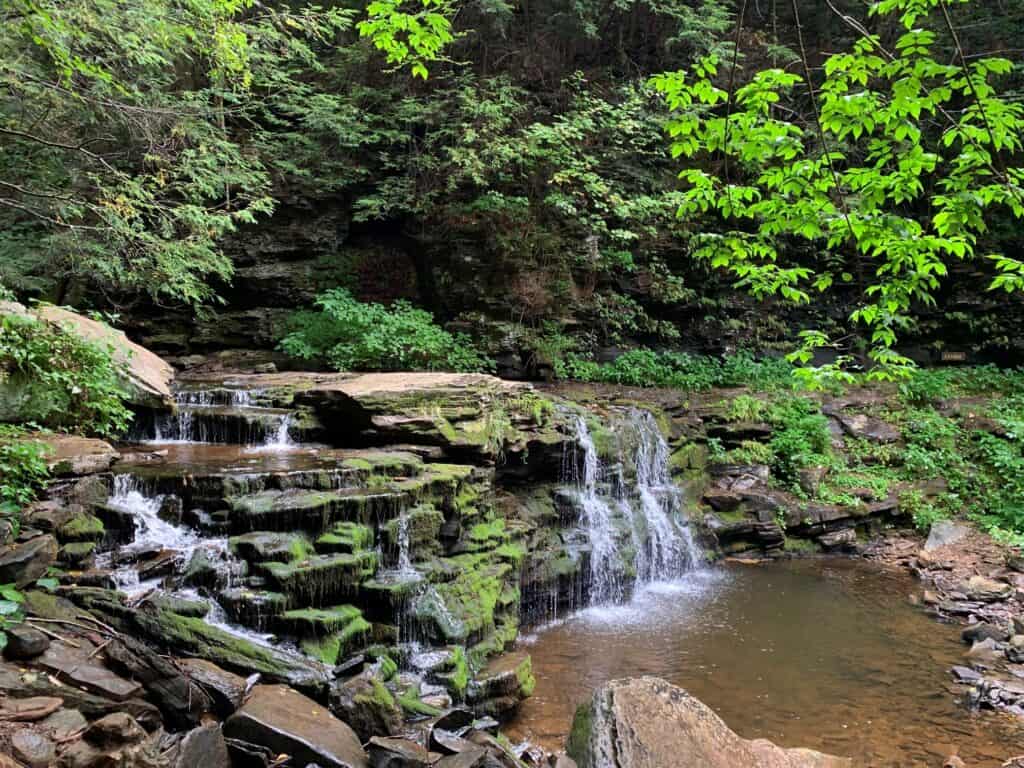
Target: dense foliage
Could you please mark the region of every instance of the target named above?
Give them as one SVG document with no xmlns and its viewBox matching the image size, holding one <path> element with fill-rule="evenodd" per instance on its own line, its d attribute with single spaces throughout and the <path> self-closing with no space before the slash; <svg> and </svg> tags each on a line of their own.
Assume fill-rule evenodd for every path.
<svg viewBox="0 0 1024 768">
<path fill-rule="evenodd" d="M 859 298 L 850 320 L 866 329 L 874 375 L 886 378 L 905 375 L 911 361 L 894 348 L 914 306 L 935 304 L 935 293 L 953 262 L 985 256 L 996 263 L 991 288 L 1010 291 L 1022 286 L 1023 263 L 1007 253 L 990 254 L 983 236 L 1001 216 L 1024 218 L 1024 169 L 1015 162 L 1024 144 L 1024 108 L 997 86 L 1014 69 L 1011 60 L 991 55 L 968 60 L 954 32 L 946 3 L 887 0 L 872 5 L 873 15 L 898 14 L 903 30 L 890 51 L 879 35 L 863 35 L 848 52 L 829 55 L 824 62 L 825 79 L 815 84 L 804 52 L 805 77 L 776 67 L 762 70 L 740 88 L 719 87 L 718 59 L 704 58 L 688 73 L 682 71 L 654 78 L 676 115 L 669 125 L 675 154 L 697 161 L 681 174 L 687 185 L 679 213 L 687 218 L 708 217 L 707 229 L 697 236 L 694 257 L 731 272 L 757 299 L 777 294 L 788 300 L 807 304 L 813 291 L 824 292 L 838 282 L 852 285 Z M 808 362 L 814 349 L 830 342 L 822 332 L 806 330 L 804 348 L 794 358 Z M 938 49 L 937 25 L 945 20 L 954 38 L 956 59 Z M 843 354 L 826 371 L 835 374 L 853 357 Z"/>
<path fill-rule="evenodd" d="M 4 400 L 2 413 L 17 416 L 18 420 L 53 429 L 61 429 L 103 436 L 111 436 L 123 432 L 129 424 L 131 414 L 124 404 L 125 393 L 119 369 L 110 350 L 84 340 L 74 333 L 30 316 L 8 314 L 0 317 L 0 393 Z"/>
<path fill-rule="evenodd" d="M 390 306 L 356 301 L 344 288 L 325 293 L 316 300 L 318 311 L 296 313 L 292 320 L 294 330 L 281 341 L 283 351 L 300 359 L 342 370 L 432 370 L 466 372 L 484 370 L 493 364 L 473 348 L 470 338 L 449 333 L 435 323 L 430 313 L 413 307 L 406 302 L 399 301 Z"/>
<path fill-rule="evenodd" d="M 218 295 L 250 301 L 251 283 L 229 284 L 238 265 L 284 259 L 293 234 L 308 227 L 317 282 L 302 299 L 340 285 L 365 301 L 405 299 L 485 336 L 509 337 L 547 364 L 569 364 L 630 346 L 724 352 L 744 347 L 783 350 L 803 328 L 823 331 L 807 338 L 808 349 L 838 339 L 842 364 L 868 350 L 890 370 L 904 365 L 892 339 L 916 334 L 938 348 L 947 327 L 966 329 L 972 345 L 990 351 L 1015 346 L 1015 333 L 994 298 L 973 312 L 942 304 L 951 289 L 979 292 L 1002 271 L 1001 287 L 1015 287 L 1014 232 L 1006 225 L 1019 182 L 1013 160 L 1019 117 L 1016 76 L 988 49 L 1009 48 L 1021 21 L 985 4 L 906 0 L 876 3 L 870 16 L 855 0 L 753 4 L 714 0 L 566 4 L 560 0 L 518 5 L 480 0 L 368 3 L 365 7 L 263 6 L 246 0 L 18 2 L 2 16 L 0 127 L 6 140 L 0 154 L 0 281 L 57 303 L 128 308 L 132 321 L 153 312 L 152 304 L 134 305 L 139 293 L 153 293 L 161 305 L 196 304 L 175 317 L 202 322 Z M 744 304 L 728 286 L 736 277 L 763 300 L 800 299 L 830 285 L 829 299 L 785 316 Z M 694 157 L 682 185 L 662 129 L 667 121 Z M 711 56 L 725 63 L 694 80 L 668 74 Z M 972 253 L 1007 257 L 958 270 L 957 260 Z M 957 282 L 935 288 L 950 268 Z M 977 192 L 977 210 L 959 210 Z M 271 307 L 295 306 L 274 295 Z"/>
</svg>

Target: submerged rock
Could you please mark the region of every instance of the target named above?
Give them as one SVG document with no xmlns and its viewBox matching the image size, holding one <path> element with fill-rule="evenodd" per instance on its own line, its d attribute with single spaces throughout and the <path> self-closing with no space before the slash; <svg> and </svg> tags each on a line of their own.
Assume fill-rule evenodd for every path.
<svg viewBox="0 0 1024 768">
<path fill-rule="evenodd" d="M 569 752 L 582 768 L 677 768 L 681 765 L 708 768 L 737 768 L 744 766 L 763 768 L 852 768 L 852 761 L 806 749 L 783 749 L 764 739 L 748 740 L 739 737 L 708 707 L 682 689 L 653 676 L 610 681 L 595 692 L 591 701 L 577 710 L 569 743 Z"/>
</svg>

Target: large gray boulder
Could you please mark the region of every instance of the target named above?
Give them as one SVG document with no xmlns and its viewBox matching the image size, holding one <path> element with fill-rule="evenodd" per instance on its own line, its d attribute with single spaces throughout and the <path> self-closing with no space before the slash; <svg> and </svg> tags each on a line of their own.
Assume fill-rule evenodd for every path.
<svg viewBox="0 0 1024 768">
<path fill-rule="evenodd" d="M 783 749 L 764 739 L 746 740 L 737 735 L 708 707 L 682 689 L 653 676 L 611 681 L 595 691 L 591 701 L 577 710 L 569 743 L 569 753 L 581 768 L 734 768 L 741 766 L 764 768 L 851 768 L 852 761 L 806 749 Z"/>
</svg>

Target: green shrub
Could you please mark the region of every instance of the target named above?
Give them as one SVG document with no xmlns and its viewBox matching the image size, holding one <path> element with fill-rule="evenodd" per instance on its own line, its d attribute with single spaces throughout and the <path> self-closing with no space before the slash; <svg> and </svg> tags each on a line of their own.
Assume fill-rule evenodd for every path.
<svg viewBox="0 0 1024 768">
<path fill-rule="evenodd" d="M 752 440 L 746 440 L 741 442 L 740 446 L 729 451 L 726 455 L 726 463 L 741 465 L 754 465 L 761 464 L 770 465 L 776 460 L 771 445 Z"/>
<path fill-rule="evenodd" d="M 931 501 L 926 498 L 920 490 L 903 491 L 899 496 L 900 511 L 911 516 L 915 526 L 920 532 L 927 534 L 935 523 L 948 517 L 947 512 Z"/>
<path fill-rule="evenodd" d="M 45 427 L 104 436 L 112 436 L 123 432 L 130 422 L 131 412 L 124 404 L 123 378 L 110 349 L 87 341 L 72 332 L 30 317 L 11 314 L 0 317 L 0 408 L 8 421 L 32 422 Z"/>
<path fill-rule="evenodd" d="M 772 470 L 781 481 L 792 485 L 796 483 L 799 470 L 805 467 L 826 465 L 831 462 L 830 436 L 826 417 L 820 412 L 816 403 L 799 397 L 784 399 L 773 405 L 767 417 L 774 427 L 770 446 L 773 457 Z"/>
<path fill-rule="evenodd" d="M 33 500 L 49 475 L 48 466 L 45 457 L 45 447 L 43 443 L 15 440 L 0 442 L 0 505 L 9 504 L 24 506 Z"/>
<path fill-rule="evenodd" d="M 0 520 L 9 524 L 3 528 L 5 532 L 16 536 L 20 528 L 21 509 L 35 499 L 49 477 L 48 465 L 45 458 L 46 448 L 43 443 L 20 440 L 23 430 L 0 424 Z"/>
<path fill-rule="evenodd" d="M 644 348 L 627 351 L 611 362 L 599 364 L 570 352 L 555 369 L 556 375 L 563 378 L 585 381 L 614 383 L 630 386 L 655 386 L 697 391 L 720 387 L 748 386 L 759 390 L 774 390 L 792 386 L 792 367 L 788 362 L 777 360 L 756 360 L 748 353 L 742 352 L 722 358 L 667 351 L 656 351 Z"/>
<path fill-rule="evenodd" d="M 289 321 L 290 332 L 280 341 L 280 348 L 293 357 L 322 364 L 338 370 L 445 370 L 461 372 L 490 370 L 494 363 L 474 348 L 469 338 L 461 334 L 453 335 L 436 324 L 430 313 L 414 307 L 406 301 L 396 301 L 391 306 L 357 301 L 346 289 L 333 289 L 320 295 L 315 303 L 319 310 L 296 312 Z"/>
</svg>

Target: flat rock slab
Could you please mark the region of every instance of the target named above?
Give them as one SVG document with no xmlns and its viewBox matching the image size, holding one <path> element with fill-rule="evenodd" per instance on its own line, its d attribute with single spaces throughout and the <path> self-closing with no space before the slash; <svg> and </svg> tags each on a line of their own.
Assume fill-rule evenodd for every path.
<svg viewBox="0 0 1024 768">
<path fill-rule="evenodd" d="M 58 711 L 63 705 L 63 698 L 49 697 L 40 696 L 21 699 L 0 699 L 0 721 L 7 721 L 30 722 L 44 719 Z"/>
<path fill-rule="evenodd" d="M 39 658 L 36 663 L 62 680 L 81 687 L 90 692 L 114 701 L 124 701 L 142 693 L 144 687 L 138 683 L 127 680 L 117 675 L 94 659 L 88 658 L 93 649 L 87 645 L 81 649 L 74 649 L 58 644 L 54 644 Z"/>
<path fill-rule="evenodd" d="M 194 729 L 184 736 L 180 745 L 173 768 L 231 768 L 232 764 L 225 741 L 219 726 L 215 724 Z"/>
<path fill-rule="evenodd" d="M 45 458 L 52 474 L 60 476 L 80 476 L 104 472 L 121 456 L 110 444 L 103 440 L 72 435 L 46 434 L 24 438 L 27 440 L 44 445 L 46 450 Z"/>
<path fill-rule="evenodd" d="M 707 768 L 736 768 L 747 766 L 761 768 L 852 768 L 852 761 L 806 749 L 783 749 L 764 739 L 746 740 L 737 735 L 708 707 L 682 689 L 653 676 L 610 681 L 596 691 L 592 701 L 578 710 L 569 744 L 569 752 L 582 768 L 677 768 L 683 766 Z"/>
<path fill-rule="evenodd" d="M 861 438 L 873 442 L 883 444 L 896 442 L 900 439 L 901 435 L 898 429 L 884 421 L 864 414 L 838 414 L 836 417 L 845 433 L 853 437 Z"/>
<path fill-rule="evenodd" d="M 235 711 L 241 706 L 247 686 L 246 679 L 240 676 L 222 669 L 211 662 L 201 659 L 179 659 L 175 662 L 186 674 L 191 681 L 205 690 L 211 697 L 220 714 L 225 717 Z"/>
<path fill-rule="evenodd" d="M 289 754 L 296 765 L 318 764 L 323 768 L 369 768 L 368 760 L 358 738 L 350 727 L 314 701 L 285 686 L 256 686 L 248 702 L 224 724 L 224 737 L 270 748 L 275 754 Z"/>
<path fill-rule="evenodd" d="M 43 535 L 10 546 L 0 547 L 0 583 L 13 583 L 20 587 L 24 587 L 44 575 L 56 558 L 58 550 L 56 539 L 50 535 Z"/>
<path fill-rule="evenodd" d="M 14 732 L 11 738 L 11 745 L 14 756 L 20 761 L 31 768 L 47 768 L 56 762 L 56 748 L 52 741 L 43 735 L 32 730 L 22 729 Z"/>
</svg>

